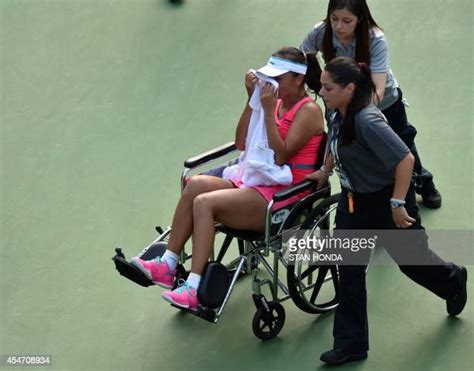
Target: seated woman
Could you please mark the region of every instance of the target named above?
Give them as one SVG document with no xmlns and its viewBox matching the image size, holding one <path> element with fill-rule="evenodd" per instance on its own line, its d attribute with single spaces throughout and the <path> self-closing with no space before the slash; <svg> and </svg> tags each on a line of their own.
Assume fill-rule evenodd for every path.
<svg viewBox="0 0 474 371">
<path fill-rule="evenodd" d="M 192 259 L 191 272 L 186 282 L 174 290 L 165 292 L 161 295 L 165 300 L 183 308 L 196 309 L 198 305 L 197 292 L 203 270 L 213 248 L 216 221 L 234 229 L 264 231 L 267 206 L 273 195 L 287 187 L 280 185 L 262 187 L 258 186 L 250 188 L 239 182 L 235 182 L 212 176 L 198 175 L 190 178 L 176 207 L 167 249 L 163 256 L 151 261 L 144 261 L 137 257 L 132 258 L 131 263 L 138 268 L 157 285 L 169 289 L 173 286 L 179 255 L 188 239 L 192 236 Z M 324 129 L 323 115 L 321 109 L 306 92 L 305 84 L 316 93 L 320 88 L 320 68 L 314 54 L 306 55 L 296 48 L 286 47 L 274 53 L 267 66 L 258 71 L 278 81 L 279 87 L 277 95 L 271 83 L 264 83 L 260 90 L 260 100 L 264 113 L 264 120 L 269 146 L 275 153 L 275 161 L 277 165 L 290 164 L 294 184 L 304 180 L 305 176 L 313 171 L 310 166 L 296 166 L 300 164 L 315 164 Z M 258 81 L 257 75 L 249 71 L 245 77 L 245 86 L 249 97 L 237 126 L 235 143 L 238 150 L 244 151 L 249 123 L 252 111 L 248 104 Z"/>
</svg>

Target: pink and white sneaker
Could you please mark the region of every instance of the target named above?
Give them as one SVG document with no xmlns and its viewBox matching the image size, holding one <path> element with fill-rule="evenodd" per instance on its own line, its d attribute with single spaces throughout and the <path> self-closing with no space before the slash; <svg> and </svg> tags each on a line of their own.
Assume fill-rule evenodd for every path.
<svg viewBox="0 0 474 371">
<path fill-rule="evenodd" d="M 143 260 L 136 256 L 131 259 L 130 263 L 136 267 L 145 274 L 145 276 L 149 279 L 155 284 L 159 286 L 168 289 L 172 289 L 176 273 L 176 269 L 173 270 L 169 268 L 168 264 L 163 261 L 162 262 L 160 256 L 152 260 Z"/>
<path fill-rule="evenodd" d="M 180 279 L 179 287 L 174 290 L 170 291 L 166 291 L 162 293 L 163 299 L 179 307 L 193 310 L 197 310 L 199 302 L 197 298 L 197 290 L 189 285 L 186 281 Z"/>
</svg>

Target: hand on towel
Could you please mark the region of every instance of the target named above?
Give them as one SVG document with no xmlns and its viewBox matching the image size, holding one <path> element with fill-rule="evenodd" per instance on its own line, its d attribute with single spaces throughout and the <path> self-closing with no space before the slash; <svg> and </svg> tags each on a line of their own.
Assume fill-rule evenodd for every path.
<svg viewBox="0 0 474 371">
<path fill-rule="evenodd" d="M 251 97 L 255 89 L 255 87 L 258 81 L 258 79 L 255 74 L 250 71 L 248 71 L 245 76 L 245 85 L 249 99 Z"/>
<path fill-rule="evenodd" d="M 264 83 L 262 86 L 260 93 L 260 101 L 263 108 L 265 112 L 273 112 L 275 109 L 277 101 L 276 91 L 272 84 L 268 83 Z"/>
</svg>

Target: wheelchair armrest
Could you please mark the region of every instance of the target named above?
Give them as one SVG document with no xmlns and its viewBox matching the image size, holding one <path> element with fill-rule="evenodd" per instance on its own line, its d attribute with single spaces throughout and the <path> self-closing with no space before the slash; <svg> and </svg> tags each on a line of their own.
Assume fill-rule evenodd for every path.
<svg viewBox="0 0 474 371">
<path fill-rule="evenodd" d="M 313 193 L 317 193 L 321 195 L 327 194 L 328 197 L 330 194 L 330 185 L 329 181 L 322 189 L 316 191 L 315 188 L 316 184 L 312 181 L 307 179 L 288 188 L 282 191 L 278 192 L 273 195 L 273 201 L 276 202 L 283 201 L 302 192 L 308 190 L 306 189 L 314 188 Z"/>
<path fill-rule="evenodd" d="M 235 143 L 233 142 L 229 142 L 225 144 L 197 155 L 185 160 L 184 165 L 186 168 L 191 169 L 201 165 L 207 162 L 218 158 L 224 156 L 232 151 L 236 150 Z"/>
<path fill-rule="evenodd" d="M 314 182 L 308 179 L 307 179 L 288 188 L 282 191 L 278 192 L 273 195 L 273 201 L 276 202 L 285 200 L 306 190 L 311 188 L 315 186 Z"/>
</svg>

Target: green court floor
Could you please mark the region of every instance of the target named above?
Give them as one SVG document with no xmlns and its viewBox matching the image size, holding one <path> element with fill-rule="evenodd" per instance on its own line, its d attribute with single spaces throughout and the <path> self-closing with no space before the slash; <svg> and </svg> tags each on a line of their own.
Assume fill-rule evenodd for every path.
<svg viewBox="0 0 474 371">
<path fill-rule="evenodd" d="M 215 325 L 176 311 L 161 300 L 159 287 L 143 289 L 118 276 L 111 260 L 114 246 L 121 246 L 130 256 L 155 238 L 154 225 L 169 225 L 179 193 L 179 178 L 185 158 L 233 139 L 235 125 L 245 100 L 244 73 L 265 63 L 271 52 L 285 45 L 298 45 L 312 25 L 324 17 L 328 0 L 186 0 L 175 6 L 164 0 L 0 0 L 0 347 L 0 355 L 51 355 L 53 364 L 44 370 L 324 370 L 318 355 L 331 347 L 333 313 L 317 316 L 302 313 L 289 301 L 284 303 L 288 317 L 279 337 L 263 344 L 252 335 L 251 322 L 255 310 L 251 298 L 251 281 L 248 277 L 239 282 L 219 323 Z M 409 119 L 418 129 L 417 145 L 425 166 L 432 171 L 444 198 L 441 210 L 420 209 L 426 228 L 437 230 L 473 230 L 473 219 L 473 4 L 471 0 L 368 0 L 376 20 L 384 29 L 389 40 L 392 68 L 410 104 Z M 470 278 L 468 306 L 459 318 L 447 318 L 444 302 L 407 279 L 394 267 L 371 268 L 368 278 L 371 348 L 368 360 L 345 366 L 342 370 L 434 370 L 466 371 L 474 365 L 474 284 Z M 466 261 L 470 276 L 474 276 L 473 261 Z"/>
</svg>

